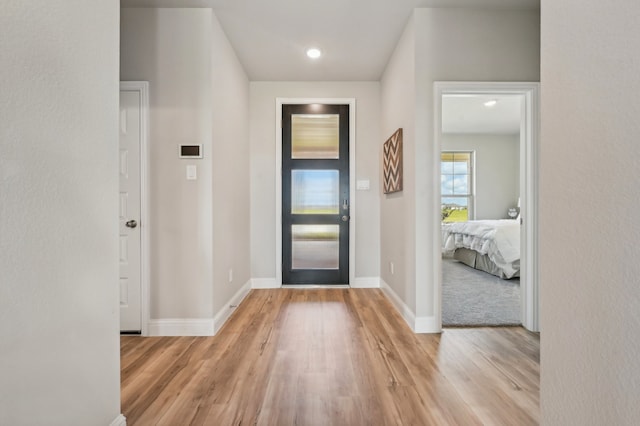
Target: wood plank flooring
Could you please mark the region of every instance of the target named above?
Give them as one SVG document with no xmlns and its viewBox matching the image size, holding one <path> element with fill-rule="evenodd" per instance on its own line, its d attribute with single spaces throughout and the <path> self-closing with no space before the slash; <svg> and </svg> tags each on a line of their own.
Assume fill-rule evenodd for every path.
<svg viewBox="0 0 640 426">
<path fill-rule="evenodd" d="M 215 337 L 157 337 L 121 336 L 122 410 L 128 425 L 504 425 L 533 425 L 539 422 L 539 337 L 519 327 L 499 328 L 447 329 L 440 335 L 413 334 L 379 289 L 275 289 L 271 290 L 252 290 L 220 332 Z"/>
</svg>

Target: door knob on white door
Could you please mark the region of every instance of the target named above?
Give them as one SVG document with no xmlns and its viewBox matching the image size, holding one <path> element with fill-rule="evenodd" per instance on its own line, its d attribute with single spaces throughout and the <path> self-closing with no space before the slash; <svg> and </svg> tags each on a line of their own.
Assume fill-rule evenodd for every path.
<svg viewBox="0 0 640 426">
<path fill-rule="evenodd" d="M 132 229 L 137 227 L 137 223 L 136 220 L 128 220 L 125 225 L 130 228 L 132 228 Z"/>
</svg>

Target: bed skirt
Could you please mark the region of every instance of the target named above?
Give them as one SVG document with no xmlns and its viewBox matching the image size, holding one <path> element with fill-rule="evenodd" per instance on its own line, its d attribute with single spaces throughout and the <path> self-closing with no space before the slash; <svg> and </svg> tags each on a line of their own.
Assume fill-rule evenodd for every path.
<svg viewBox="0 0 640 426">
<path fill-rule="evenodd" d="M 496 276 L 502 279 L 519 278 L 519 271 L 511 277 L 507 277 L 502 269 L 495 264 L 492 260 L 490 260 L 488 255 L 479 253 L 473 250 L 465 248 L 457 248 L 453 254 L 453 258 L 471 267 L 488 273 Z"/>
</svg>

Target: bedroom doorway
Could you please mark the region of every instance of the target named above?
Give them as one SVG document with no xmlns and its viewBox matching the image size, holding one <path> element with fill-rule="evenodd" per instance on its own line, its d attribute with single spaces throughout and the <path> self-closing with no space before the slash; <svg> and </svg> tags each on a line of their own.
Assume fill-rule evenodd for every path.
<svg viewBox="0 0 640 426">
<path fill-rule="evenodd" d="M 440 212 L 437 232 L 442 234 L 441 248 L 437 252 L 440 271 L 437 287 L 440 316 L 443 326 L 521 325 L 532 331 L 538 331 L 537 234 L 536 202 L 537 186 L 536 142 L 538 125 L 537 100 L 539 83 L 454 83 L 440 82 L 435 84 L 436 94 L 435 147 L 440 156 L 437 167 L 441 174 L 441 186 L 438 193 Z"/>
</svg>

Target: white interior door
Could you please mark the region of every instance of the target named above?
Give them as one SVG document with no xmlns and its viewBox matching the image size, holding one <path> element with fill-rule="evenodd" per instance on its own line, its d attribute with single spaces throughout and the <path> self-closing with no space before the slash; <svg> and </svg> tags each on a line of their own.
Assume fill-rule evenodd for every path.
<svg viewBox="0 0 640 426">
<path fill-rule="evenodd" d="M 120 90 L 119 177 L 120 181 L 119 192 L 119 226 L 120 278 L 119 282 L 120 290 L 120 330 L 128 332 L 140 332 L 142 328 L 141 247 L 140 217 L 141 213 L 141 140 L 142 136 L 141 117 L 142 112 L 141 103 L 141 93 L 137 91 Z"/>
</svg>

